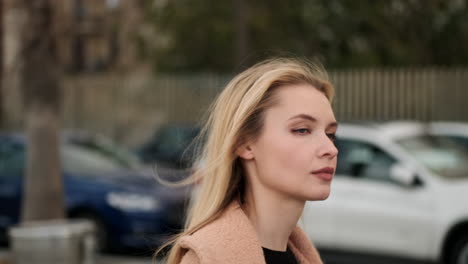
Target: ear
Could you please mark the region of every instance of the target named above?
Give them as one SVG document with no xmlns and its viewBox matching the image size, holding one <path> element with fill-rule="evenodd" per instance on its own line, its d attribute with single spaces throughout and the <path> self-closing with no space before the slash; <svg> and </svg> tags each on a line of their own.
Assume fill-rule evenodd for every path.
<svg viewBox="0 0 468 264">
<path fill-rule="evenodd" d="M 244 144 L 237 148 L 235 153 L 241 158 L 246 160 L 250 160 L 254 158 L 254 156 L 252 148 L 250 145 L 251 144 Z"/>
</svg>

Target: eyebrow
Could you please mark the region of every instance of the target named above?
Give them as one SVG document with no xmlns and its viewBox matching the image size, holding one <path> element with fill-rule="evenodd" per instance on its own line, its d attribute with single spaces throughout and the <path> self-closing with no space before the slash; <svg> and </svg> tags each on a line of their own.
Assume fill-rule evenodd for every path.
<svg viewBox="0 0 468 264">
<path fill-rule="evenodd" d="M 297 119 L 304 119 L 308 120 L 312 122 L 317 122 L 317 119 L 315 117 L 305 114 L 298 114 L 288 119 L 288 120 Z M 327 127 L 338 127 L 338 123 L 336 121 L 328 124 Z"/>
</svg>

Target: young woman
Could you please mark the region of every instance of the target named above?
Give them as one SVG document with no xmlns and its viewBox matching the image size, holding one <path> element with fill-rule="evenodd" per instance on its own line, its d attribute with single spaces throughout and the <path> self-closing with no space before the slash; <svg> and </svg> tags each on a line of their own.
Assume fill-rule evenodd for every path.
<svg viewBox="0 0 468 264">
<path fill-rule="evenodd" d="M 320 68 L 294 59 L 271 59 L 258 64 L 237 75 L 220 94 L 212 107 L 204 132 L 207 139 L 198 160 L 202 165 L 189 180 L 201 182 L 199 194 L 188 215 L 185 231 L 174 240 L 166 261 L 167 264 L 194 264 L 247 263 L 251 264 L 290 263 L 310 264 L 322 262 L 316 249 L 297 225 L 306 201 L 324 200 L 329 196 L 331 181 L 333 177 L 338 153 L 334 141 L 337 125 L 331 106 L 334 91 L 325 74 Z"/>
</svg>

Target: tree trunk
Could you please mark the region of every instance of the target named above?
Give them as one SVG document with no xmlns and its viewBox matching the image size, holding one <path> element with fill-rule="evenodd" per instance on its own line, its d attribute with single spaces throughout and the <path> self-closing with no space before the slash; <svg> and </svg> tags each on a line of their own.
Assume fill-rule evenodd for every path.
<svg viewBox="0 0 468 264">
<path fill-rule="evenodd" d="M 22 68 L 21 83 L 25 107 L 27 138 L 28 142 L 22 211 L 22 222 L 34 220 L 65 218 L 63 182 L 60 163 L 59 146 L 59 121 L 60 103 L 59 70 L 57 59 L 55 17 L 54 9 L 56 0 L 22 0 L 27 20 L 25 29 L 22 33 L 24 45 L 20 53 L 24 63 Z"/>
<path fill-rule="evenodd" d="M 2 83 L 3 77 L 3 67 L 4 63 L 3 54 L 3 25 L 4 1 L 0 0 L 0 130 L 4 129 L 5 127 L 4 113 L 3 96 L 3 87 Z"/>
<path fill-rule="evenodd" d="M 22 1 L 14 0 L 2 0 L 3 7 L 2 22 L 3 26 L 2 30 L 3 40 L 3 54 L 2 62 L 3 66 L 2 81 L 2 94 L 4 99 L 3 102 L 4 121 L 7 127 L 16 129 L 19 128 L 23 118 L 23 106 L 21 101 L 20 74 L 22 65 L 22 61 L 20 58 L 20 50 L 22 45 L 21 32 L 25 28 L 25 11 L 22 5 Z"/>
</svg>

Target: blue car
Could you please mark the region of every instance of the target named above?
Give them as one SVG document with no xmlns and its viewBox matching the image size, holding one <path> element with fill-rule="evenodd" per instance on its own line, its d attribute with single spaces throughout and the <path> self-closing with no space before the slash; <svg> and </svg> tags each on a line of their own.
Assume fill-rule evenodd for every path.
<svg viewBox="0 0 468 264">
<path fill-rule="evenodd" d="M 158 129 L 151 138 L 140 147 L 136 149 L 136 153 L 144 163 L 151 164 L 158 164 L 160 167 L 176 169 L 185 169 L 191 166 L 191 159 L 194 153 L 195 145 L 192 144 L 194 139 L 197 137 L 200 132 L 200 127 L 190 124 L 171 124 L 169 125 L 165 125 Z"/>
<path fill-rule="evenodd" d="M 102 250 L 116 250 L 128 248 L 154 248 L 161 244 L 168 236 L 180 230 L 183 222 L 184 208 L 190 195 L 190 190 L 186 188 L 170 188 L 160 184 L 151 173 L 145 173 L 141 168 L 137 159 L 131 154 L 105 140 L 101 140 L 85 134 L 67 134 L 62 137 L 60 147 L 67 214 L 71 218 L 85 218 L 93 221 L 97 227 L 97 235 L 98 247 Z M 27 145 L 23 134 L 0 134 L 0 237 L 6 238 L 6 232 L 9 227 L 18 223 L 21 203 L 25 156 Z"/>
</svg>

